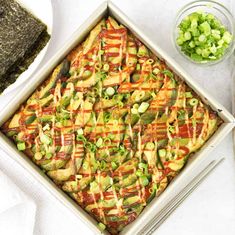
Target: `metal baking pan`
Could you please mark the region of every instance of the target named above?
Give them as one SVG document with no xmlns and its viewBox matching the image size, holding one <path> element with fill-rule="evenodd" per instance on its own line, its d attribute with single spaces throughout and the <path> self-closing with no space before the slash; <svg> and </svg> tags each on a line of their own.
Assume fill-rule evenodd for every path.
<svg viewBox="0 0 235 235">
<path fill-rule="evenodd" d="M 198 85 L 183 69 L 151 40 L 129 20 L 127 16 L 120 11 L 113 3 L 105 2 L 99 6 L 89 18 L 72 36 L 44 67 L 41 68 L 31 81 L 26 83 L 24 88 L 18 93 L 0 113 L 0 125 L 2 125 L 18 108 L 47 77 L 52 71 L 55 66 L 78 44 L 84 40 L 84 38 L 89 32 L 98 22 L 103 16 L 110 15 L 128 28 L 154 53 L 160 58 L 164 60 L 170 68 L 184 80 L 213 110 L 217 111 L 224 122 L 216 132 L 196 154 L 194 154 L 182 172 L 174 179 L 163 193 L 159 197 L 154 199 L 144 210 L 138 218 L 124 229 L 120 234 L 136 234 L 150 222 L 162 209 L 166 207 L 171 200 L 196 176 L 199 171 L 205 167 L 208 163 L 214 159 L 214 156 L 207 156 L 210 151 L 230 132 L 235 125 L 235 120 L 231 114 L 221 105 L 201 88 Z M 67 195 L 63 191 L 56 187 L 54 183 L 26 156 L 18 151 L 13 143 L 0 132 L 0 146 L 10 157 L 15 159 L 18 163 L 33 175 L 37 181 L 44 185 L 55 197 L 93 230 L 95 234 L 101 233 L 97 227 L 97 222 L 92 218 L 82 209 Z"/>
</svg>

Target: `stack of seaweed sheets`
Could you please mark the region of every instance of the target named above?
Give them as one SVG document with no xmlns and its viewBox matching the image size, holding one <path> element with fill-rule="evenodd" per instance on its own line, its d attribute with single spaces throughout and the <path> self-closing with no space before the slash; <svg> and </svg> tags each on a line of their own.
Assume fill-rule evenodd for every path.
<svg viewBox="0 0 235 235">
<path fill-rule="evenodd" d="M 2 93 L 10 84 L 14 83 L 19 75 L 26 70 L 47 43 L 50 37 L 47 32 L 47 26 L 27 11 L 22 7 L 16 1 L 12 0 L 0 0 L 0 93 Z"/>
</svg>

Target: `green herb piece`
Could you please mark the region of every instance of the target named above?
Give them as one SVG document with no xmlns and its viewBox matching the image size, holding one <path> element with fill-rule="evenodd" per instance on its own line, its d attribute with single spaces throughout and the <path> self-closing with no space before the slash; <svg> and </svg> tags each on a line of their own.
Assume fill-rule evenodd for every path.
<svg viewBox="0 0 235 235">
<path fill-rule="evenodd" d="M 112 160 L 111 165 L 113 170 L 117 169 L 118 165 L 114 162 Z"/>
<path fill-rule="evenodd" d="M 148 185 L 149 184 L 149 180 L 148 180 L 147 176 L 144 175 L 139 177 L 140 181 L 140 182 L 144 187 Z"/>
<path fill-rule="evenodd" d="M 191 92 L 185 92 L 185 97 L 188 98 L 192 98 L 193 97 Z"/>
<path fill-rule="evenodd" d="M 149 150 L 153 150 L 155 148 L 155 144 L 151 142 L 148 142 L 146 145 L 146 149 Z"/>
<path fill-rule="evenodd" d="M 103 140 L 104 145 L 108 146 L 111 145 L 112 142 L 110 138 L 109 137 L 105 137 Z"/>
<path fill-rule="evenodd" d="M 86 138 L 82 135 L 77 135 L 76 138 L 77 141 L 83 141 L 81 142 L 85 143 L 87 142 Z"/>
<path fill-rule="evenodd" d="M 182 52 L 193 60 L 197 62 L 203 62 L 214 61 L 220 59 L 226 52 L 233 40 L 233 36 L 231 34 L 223 24 L 213 15 L 202 11 L 197 11 L 199 12 L 194 12 L 184 18 L 178 26 L 178 36 L 176 42 L 180 48 Z"/>
<path fill-rule="evenodd" d="M 51 159 L 53 155 L 52 153 L 46 153 L 45 157 L 47 158 L 45 159 Z"/>
<path fill-rule="evenodd" d="M 101 222 L 99 223 L 98 224 L 99 229 L 103 232 L 106 228 L 106 226 L 102 223 Z"/>
<path fill-rule="evenodd" d="M 83 129 L 81 128 L 77 130 L 77 132 L 78 136 L 83 135 Z"/>
<path fill-rule="evenodd" d="M 95 152 L 96 150 L 96 145 L 94 145 L 94 144 L 90 142 L 86 142 L 85 144 L 85 148 L 89 149 L 91 152 Z"/>
<path fill-rule="evenodd" d="M 109 66 L 110 68 L 109 63 L 108 65 L 107 63 L 103 65 L 103 70 L 106 72 L 110 71 L 109 70 Z"/>
<path fill-rule="evenodd" d="M 98 54 L 101 55 L 102 55 L 106 52 L 103 50 L 99 50 Z"/>
<path fill-rule="evenodd" d="M 174 77 L 173 73 L 171 71 L 167 70 L 163 70 L 162 73 L 163 74 L 164 74 L 173 79 Z"/>
<path fill-rule="evenodd" d="M 146 112 L 147 108 L 148 110 L 149 105 L 150 104 L 146 102 L 142 102 L 138 109 L 139 114 L 140 113 L 142 113 Z"/>
<path fill-rule="evenodd" d="M 47 135 L 42 133 L 40 136 L 40 139 L 43 144 L 50 145 L 52 143 L 52 139 L 48 136 Z"/>
<path fill-rule="evenodd" d="M 105 112 L 104 115 L 104 121 L 105 123 L 109 122 L 109 121 L 111 117 L 111 113 L 109 112 Z"/>
<path fill-rule="evenodd" d="M 131 110 L 131 113 L 134 114 L 138 114 L 139 112 L 137 111 L 139 110 L 133 107 Z"/>
<path fill-rule="evenodd" d="M 17 147 L 19 151 L 24 151 L 26 148 L 25 142 L 19 142 L 21 143 L 17 143 Z"/>
<path fill-rule="evenodd" d="M 189 100 L 189 104 L 192 106 L 196 106 L 198 103 L 199 102 L 198 99 L 194 98 L 192 98 Z"/>
<path fill-rule="evenodd" d="M 83 74 L 82 75 L 83 78 L 87 78 L 91 76 L 92 74 L 93 73 L 89 70 L 85 70 Z"/>
<path fill-rule="evenodd" d="M 96 145 L 98 148 L 99 148 L 103 146 L 103 139 L 101 137 L 97 140 Z"/>
<path fill-rule="evenodd" d="M 156 75 L 161 71 L 157 68 L 154 68 L 153 70 L 153 74 Z"/>
<path fill-rule="evenodd" d="M 164 158 L 166 155 L 167 154 L 166 149 L 159 149 L 158 151 L 159 157 Z"/>
<path fill-rule="evenodd" d="M 143 171 L 139 169 L 138 169 L 135 174 L 139 177 L 143 176 Z"/>
<path fill-rule="evenodd" d="M 170 133 L 175 133 L 175 128 L 176 127 L 169 125 L 168 129 Z"/>
</svg>

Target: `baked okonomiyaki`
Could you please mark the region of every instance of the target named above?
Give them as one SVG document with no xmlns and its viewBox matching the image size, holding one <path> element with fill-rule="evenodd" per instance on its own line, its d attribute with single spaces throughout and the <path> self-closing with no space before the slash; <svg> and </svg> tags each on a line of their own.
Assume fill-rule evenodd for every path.
<svg viewBox="0 0 235 235">
<path fill-rule="evenodd" d="M 119 24 L 113 18 L 109 17 L 100 21 L 90 33 L 83 43 L 74 48 L 45 81 L 6 123 L 2 127 L 2 131 L 16 143 L 18 149 L 22 151 L 52 179 L 56 185 L 71 196 L 79 205 L 99 222 L 100 227 L 105 228 L 112 234 L 117 234 L 128 224 L 135 220 L 150 201 L 161 193 L 186 164 L 190 155 L 202 147 L 222 122 L 216 113 L 202 101 L 198 95 L 189 87 L 124 26 Z"/>
</svg>

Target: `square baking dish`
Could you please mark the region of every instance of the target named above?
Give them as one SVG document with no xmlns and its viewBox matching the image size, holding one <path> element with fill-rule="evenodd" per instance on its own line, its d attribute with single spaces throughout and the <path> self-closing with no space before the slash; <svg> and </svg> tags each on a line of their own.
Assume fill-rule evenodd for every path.
<svg viewBox="0 0 235 235">
<path fill-rule="evenodd" d="M 142 231 L 156 215 L 160 213 L 165 206 L 193 179 L 201 169 L 205 168 L 208 163 L 214 160 L 214 156 L 207 156 L 210 151 L 230 132 L 235 125 L 235 120 L 231 114 L 221 105 L 195 83 L 190 75 L 185 72 L 182 68 L 153 42 L 147 37 L 112 3 L 108 2 L 104 2 L 99 6 L 89 18 L 71 37 L 65 44 L 53 57 L 45 66 L 41 68 L 31 81 L 26 83 L 25 87 L 20 91 L 0 113 L 0 125 L 2 125 L 19 107 L 31 94 L 47 77 L 58 63 L 78 44 L 82 41 L 89 32 L 98 22 L 103 16 L 110 15 L 125 26 L 131 31 L 155 54 L 161 59 L 165 61 L 167 65 L 191 87 L 202 99 L 206 103 L 215 111 L 216 111 L 224 122 L 215 133 L 196 154 L 191 157 L 183 171 L 174 179 L 160 196 L 153 199 L 151 203 L 147 206 L 137 219 L 126 227 L 120 234 L 143 234 Z M 90 216 L 76 203 L 53 183 L 28 157 L 18 151 L 15 146 L 7 137 L 0 133 L 0 146 L 10 157 L 14 158 L 17 162 L 34 176 L 36 180 L 45 186 L 53 195 L 59 201 L 70 210 L 93 230 L 95 234 L 101 233 L 97 226 L 97 222 Z"/>
</svg>

